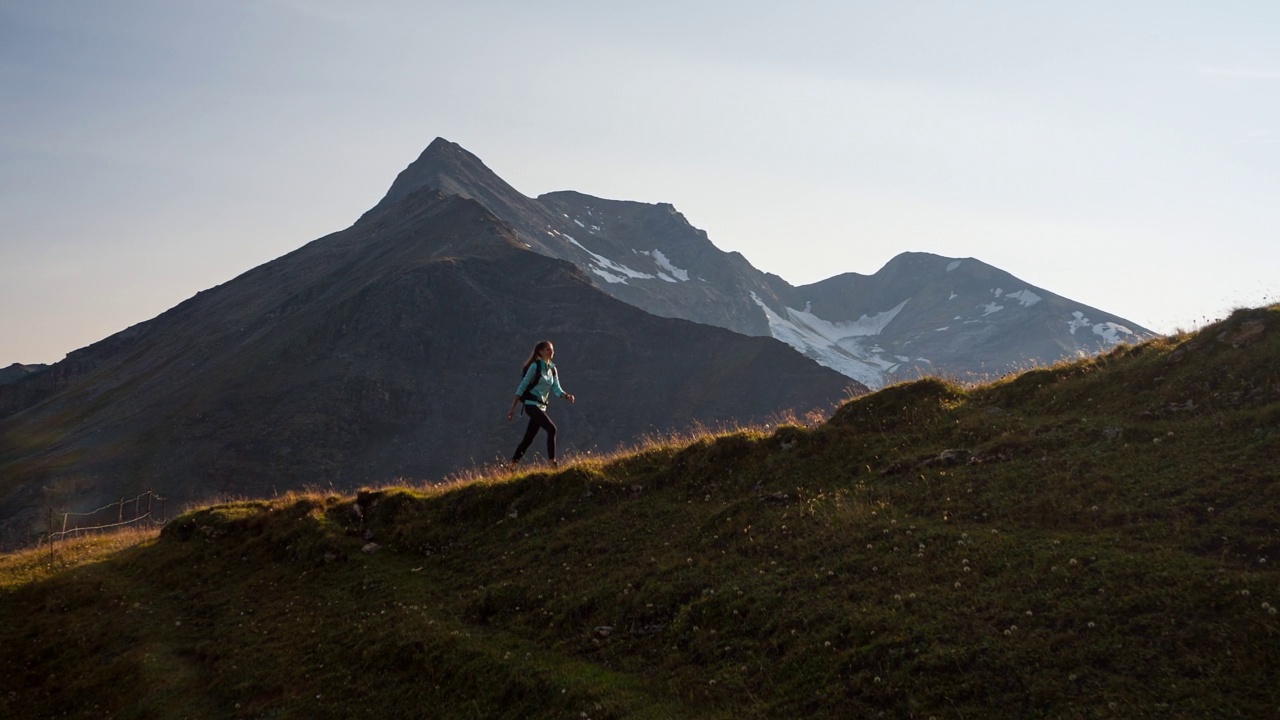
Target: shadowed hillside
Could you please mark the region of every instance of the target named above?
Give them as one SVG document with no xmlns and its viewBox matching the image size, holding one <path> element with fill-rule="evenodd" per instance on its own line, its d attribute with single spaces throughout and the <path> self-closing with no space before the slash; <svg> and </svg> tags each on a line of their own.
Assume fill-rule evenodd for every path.
<svg viewBox="0 0 1280 720">
<path fill-rule="evenodd" d="M 817 718 L 880 717 L 1262 718 L 1280 714 L 1280 472 L 1280 306 L 1243 311 L 1196 334 L 1174 336 L 968 388 L 932 379 L 897 385 L 846 403 L 818 427 L 787 425 L 652 444 L 632 453 L 577 463 L 559 472 L 472 478 L 447 487 L 370 489 L 355 496 L 311 494 L 199 508 L 171 522 L 157 538 L 68 544 L 51 563 L 47 549 L 0 558 L 0 716 L 154 717 Z"/>
</svg>

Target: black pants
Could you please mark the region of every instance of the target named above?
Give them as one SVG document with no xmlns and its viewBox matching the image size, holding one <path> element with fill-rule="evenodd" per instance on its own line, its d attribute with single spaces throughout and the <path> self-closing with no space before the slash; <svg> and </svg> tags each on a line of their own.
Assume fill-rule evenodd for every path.
<svg viewBox="0 0 1280 720">
<path fill-rule="evenodd" d="M 547 438 L 547 458 L 554 462 L 556 458 L 556 438 L 557 428 L 546 413 L 538 407 L 526 404 L 523 411 L 529 416 L 529 423 L 523 438 L 515 452 L 511 462 L 519 462 L 531 444 L 539 429 L 545 429 Z"/>
</svg>

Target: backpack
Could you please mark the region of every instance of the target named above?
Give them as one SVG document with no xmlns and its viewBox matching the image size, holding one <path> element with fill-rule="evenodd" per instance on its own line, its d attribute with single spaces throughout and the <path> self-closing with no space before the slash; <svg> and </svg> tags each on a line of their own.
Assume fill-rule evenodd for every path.
<svg viewBox="0 0 1280 720">
<path fill-rule="evenodd" d="M 543 402 L 540 398 L 533 393 L 533 389 L 541 375 L 543 363 L 542 359 L 536 359 L 531 363 L 527 364 L 522 368 L 521 375 L 521 380 L 527 372 L 530 366 L 535 363 L 538 365 L 538 370 L 535 376 L 535 380 L 531 382 L 529 387 L 521 394 L 521 399 L 534 402 Z M 558 379 L 557 369 L 551 365 L 551 370 L 553 381 Z"/>
</svg>

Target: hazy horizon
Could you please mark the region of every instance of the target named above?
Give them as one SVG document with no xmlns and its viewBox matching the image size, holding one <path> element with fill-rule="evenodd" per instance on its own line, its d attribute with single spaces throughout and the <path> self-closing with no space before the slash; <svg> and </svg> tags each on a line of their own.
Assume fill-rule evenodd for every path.
<svg viewBox="0 0 1280 720">
<path fill-rule="evenodd" d="M 1237 307 L 1276 301 L 1280 255 L 1280 7 L 1262 3 L 1090 2 L 1044 7 L 1006 1 L 953 6 L 934 2 L 652 3 L 374 2 L 353 6 L 333 0 L 41 2 L 0 1 L 0 107 L 6 131 L 0 139 L 0 363 L 50 363 L 352 222 L 379 200 L 396 176 L 437 136 L 458 142 L 526 196 L 567 189 L 610 199 L 671 203 L 722 250 L 740 252 L 756 267 L 800 286 L 846 272 L 871 274 L 902 251 L 977 258 L 1035 285 L 1160 332 L 1194 328 Z"/>
</svg>

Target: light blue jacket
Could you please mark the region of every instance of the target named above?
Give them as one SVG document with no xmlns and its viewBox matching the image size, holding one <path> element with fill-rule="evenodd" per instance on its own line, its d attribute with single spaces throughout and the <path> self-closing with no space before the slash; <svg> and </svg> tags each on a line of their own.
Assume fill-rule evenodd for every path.
<svg viewBox="0 0 1280 720">
<path fill-rule="evenodd" d="M 565 394 L 558 381 L 558 373 L 552 371 L 555 367 L 553 362 L 544 361 L 539 359 L 530 364 L 516 390 L 515 395 L 522 398 L 526 390 L 530 390 L 539 400 L 523 400 L 525 405 L 531 405 L 545 411 L 550 394 L 554 393 L 558 398 Z"/>
</svg>

